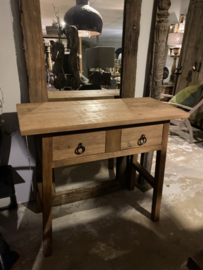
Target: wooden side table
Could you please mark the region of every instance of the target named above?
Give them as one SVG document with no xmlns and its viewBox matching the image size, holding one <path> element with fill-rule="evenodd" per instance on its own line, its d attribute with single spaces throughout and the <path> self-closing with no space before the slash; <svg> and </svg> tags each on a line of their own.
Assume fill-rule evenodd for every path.
<svg viewBox="0 0 203 270">
<path fill-rule="evenodd" d="M 41 196 L 43 212 L 43 234 L 44 256 L 50 256 L 52 253 L 52 206 L 71 202 L 74 199 L 82 200 L 88 197 L 88 193 L 99 195 L 106 193 L 112 189 L 116 190 L 122 186 L 127 186 L 130 191 L 134 189 L 134 181 L 133 172 L 136 170 L 143 174 L 153 188 L 152 210 L 151 217 L 153 221 L 159 221 L 166 155 L 170 119 L 185 118 L 189 117 L 188 113 L 150 98 L 130 98 L 125 99 L 82 101 L 58 102 L 23 104 L 17 105 L 17 109 L 21 134 L 22 136 L 33 135 L 40 135 L 42 146 L 42 167 L 43 177 L 41 187 Z M 127 183 L 121 183 L 117 180 L 107 182 L 99 185 L 55 193 L 53 186 L 53 168 L 118 157 L 131 156 L 131 177 L 127 178 Z M 155 177 L 152 177 L 137 161 L 137 155 L 140 153 L 150 152 L 151 151 L 157 151 L 156 168 Z"/>
</svg>

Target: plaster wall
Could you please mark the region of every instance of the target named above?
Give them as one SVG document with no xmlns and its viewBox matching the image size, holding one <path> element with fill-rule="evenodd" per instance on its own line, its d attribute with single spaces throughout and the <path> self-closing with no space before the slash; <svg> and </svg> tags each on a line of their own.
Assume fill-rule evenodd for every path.
<svg viewBox="0 0 203 270">
<path fill-rule="evenodd" d="M 19 17 L 18 6 L 18 1 L 14 0 L 0 0 L 0 34 L 1 38 L 0 47 L 0 86 L 3 92 L 4 103 L 3 106 L 3 116 L 5 120 L 4 126 L 11 135 L 4 136 L 1 157 L 1 166 L 6 165 L 12 165 L 13 169 L 13 175 L 17 199 L 18 202 L 27 202 L 30 198 L 31 181 L 33 176 L 33 169 L 30 170 L 26 148 L 25 138 L 20 136 L 16 110 L 16 104 L 29 101 L 28 96 L 28 88 L 25 64 L 22 41 L 22 36 Z M 34 151 L 32 138 L 29 138 L 29 143 L 31 155 L 31 166 L 34 167 Z M 2 202 L 0 199 L 0 207 Z"/>
<path fill-rule="evenodd" d="M 143 95 L 144 90 L 145 74 L 147 59 L 149 42 L 151 25 L 152 16 L 153 8 L 154 1 L 144 0 L 142 2 L 141 16 L 140 33 L 140 34 L 138 46 L 138 50 L 137 69 L 136 81 L 135 92 L 135 97 L 142 97 Z"/>
</svg>

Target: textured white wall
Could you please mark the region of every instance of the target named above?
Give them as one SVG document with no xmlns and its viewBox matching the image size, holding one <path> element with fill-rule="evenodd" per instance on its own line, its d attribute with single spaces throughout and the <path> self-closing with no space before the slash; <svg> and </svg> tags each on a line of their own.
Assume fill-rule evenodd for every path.
<svg viewBox="0 0 203 270">
<path fill-rule="evenodd" d="M 4 112 L 16 112 L 16 104 L 20 102 L 20 85 L 19 81 L 17 64 L 15 44 L 14 41 L 14 36 L 12 22 L 13 24 L 13 18 L 11 8 L 10 1 L 6 0 L 0 0 L 0 34 L 1 38 L 0 47 L 0 64 L 1 62 L 0 69 L 0 87 L 2 88 L 4 95 Z"/>
<path fill-rule="evenodd" d="M 31 181 L 33 176 L 33 168 L 30 172 L 26 148 L 25 140 L 26 139 L 20 136 L 16 111 L 16 103 L 28 102 L 28 91 L 27 78 L 25 64 L 22 41 L 22 35 L 20 25 L 18 9 L 18 1 L 14 0 L 0 0 L 0 34 L 1 38 L 0 47 L 0 87 L 2 88 L 4 95 L 4 106 L 3 110 L 5 121 L 5 127 L 12 135 L 3 137 L 3 146 L 1 156 L 1 165 L 11 165 L 14 169 L 14 180 L 16 193 L 18 202 L 27 202 L 30 198 Z M 34 167 L 35 160 L 34 159 L 35 152 L 33 148 L 33 143 L 32 138 L 29 138 L 31 154 L 31 166 Z"/>
<path fill-rule="evenodd" d="M 135 97 L 141 97 L 143 96 L 145 77 L 145 73 L 147 58 L 149 42 L 150 33 L 152 16 L 153 8 L 154 1 L 144 0 L 142 1 L 141 18 L 141 25 L 139 42 L 138 46 L 138 50 L 137 71 L 136 82 L 135 93 Z"/>
</svg>

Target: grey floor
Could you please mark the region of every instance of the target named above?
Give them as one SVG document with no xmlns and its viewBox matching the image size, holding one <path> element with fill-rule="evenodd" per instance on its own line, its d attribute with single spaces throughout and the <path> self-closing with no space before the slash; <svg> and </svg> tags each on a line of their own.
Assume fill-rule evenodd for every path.
<svg viewBox="0 0 203 270">
<path fill-rule="evenodd" d="M 203 134 L 195 129 L 195 136 L 197 140 L 192 146 L 184 138 L 188 138 L 187 134 L 183 133 L 171 135 L 169 141 L 160 221 L 154 224 L 150 219 L 152 189 L 144 193 L 136 188 L 133 192 L 122 191 L 96 198 L 57 207 L 53 208 L 53 256 L 45 259 L 42 254 L 42 216 L 34 212 L 34 204 L 20 205 L 17 210 L 0 212 L 0 230 L 12 248 L 19 250 L 22 255 L 20 265 L 13 269 L 20 270 L 46 270 L 50 269 L 73 270 L 129 270 L 133 269 L 144 270 L 171 270 L 186 269 L 185 265 L 188 257 L 197 251 L 203 249 L 203 167 L 202 163 L 203 151 Z M 67 189 L 66 184 L 72 188 L 81 186 L 85 183 L 99 182 L 114 178 L 114 172 L 107 169 L 107 161 L 60 169 L 56 171 L 57 180 L 57 190 Z"/>
</svg>

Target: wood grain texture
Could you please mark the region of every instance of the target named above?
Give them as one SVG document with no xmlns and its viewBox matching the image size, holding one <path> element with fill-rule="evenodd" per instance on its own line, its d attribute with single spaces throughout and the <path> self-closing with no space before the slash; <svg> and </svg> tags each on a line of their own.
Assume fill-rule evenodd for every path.
<svg viewBox="0 0 203 270">
<path fill-rule="evenodd" d="M 65 101 L 69 101 L 88 100 L 94 100 L 107 99 L 111 99 L 118 98 L 120 95 L 120 90 L 118 89 L 114 89 L 116 90 L 90 90 L 70 91 L 48 91 L 48 101 L 50 102 Z"/>
<path fill-rule="evenodd" d="M 72 158 L 84 157 L 86 156 L 98 154 L 105 153 L 105 141 L 106 133 L 105 131 L 101 131 L 99 132 L 86 133 L 63 136 L 61 136 L 53 137 L 53 159 L 54 161 L 58 160 L 62 160 Z M 85 147 L 85 151 L 82 155 L 77 155 L 75 152 L 76 149 L 81 142 L 84 147 Z"/>
<path fill-rule="evenodd" d="M 29 92 L 30 102 L 47 102 L 48 98 L 45 67 L 44 54 L 41 19 L 40 1 L 38 0 L 20 0 L 21 23 L 23 36 L 23 40 L 25 55 L 26 64 L 28 77 L 29 87 Z"/>
<path fill-rule="evenodd" d="M 125 0 L 124 9 L 123 35 L 123 42 L 122 47 L 123 51 L 122 58 L 121 84 L 121 98 L 127 98 L 134 97 L 135 95 L 136 72 L 137 68 L 137 59 L 138 43 L 140 32 L 140 28 L 141 8 L 142 0 Z"/>
<path fill-rule="evenodd" d="M 21 135 L 28 135 L 52 133 L 102 128 L 111 127 L 132 125 L 135 124 L 160 122 L 180 118 L 188 118 L 189 114 L 184 111 L 162 103 L 151 98 L 132 98 L 128 99 L 99 100 L 87 101 L 52 102 L 42 103 L 22 104 L 18 104 L 17 107 Z"/>
<path fill-rule="evenodd" d="M 107 130 L 106 133 L 106 148 L 105 152 L 108 153 L 118 151 L 122 150 L 121 149 L 121 136 L 122 130 L 120 129 L 117 129 L 113 130 Z"/>
<path fill-rule="evenodd" d="M 43 252 L 45 257 L 51 256 L 52 252 L 52 151 L 53 151 L 52 147 L 53 143 L 52 141 L 52 137 L 45 137 L 42 139 L 43 157 L 43 197 L 42 195 L 43 203 Z"/>
<path fill-rule="evenodd" d="M 121 143 L 121 150 L 131 149 L 134 148 L 138 148 L 143 147 L 138 145 L 138 141 L 141 137 L 144 134 L 147 140 L 146 144 L 143 146 L 149 146 L 162 144 L 162 138 L 163 124 L 159 124 L 161 125 L 143 126 L 144 127 L 127 128 L 122 130 Z"/>
<path fill-rule="evenodd" d="M 163 132 L 163 136 L 162 149 L 159 151 L 157 151 L 156 165 L 155 174 L 154 188 L 153 195 L 152 210 L 151 217 L 153 221 L 157 221 L 159 220 L 161 204 L 162 195 L 163 183 L 164 179 L 165 165 L 167 149 L 168 138 L 170 125 L 170 121 L 169 123 L 164 124 Z"/>
<path fill-rule="evenodd" d="M 157 18 L 154 36 L 153 54 L 152 61 L 152 65 L 150 75 L 150 96 L 158 100 L 160 100 L 161 92 L 162 88 L 163 74 L 163 70 L 165 62 L 165 58 L 166 44 L 168 32 L 168 18 L 169 14 L 168 11 L 171 5 L 171 1 L 169 0 L 158 0 Z"/>
<path fill-rule="evenodd" d="M 117 181 L 113 180 L 109 181 L 107 181 L 101 184 L 97 184 L 91 185 L 81 188 L 71 190 L 67 191 L 58 192 L 53 199 L 53 206 L 56 206 L 69 203 L 87 199 L 94 197 L 96 197 L 113 192 L 113 191 L 117 191 L 122 189 L 121 185 Z"/>
<path fill-rule="evenodd" d="M 79 156 L 76 158 L 61 160 L 54 160 L 52 164 L 52 167 L 55 168 L 67 166 L 84 163 L 101 160 L 109 159 L 118 157 L 122 157 L 136 154 L 149 152 L 152 151 L 160 150 L 162 146 L 160 145 L 153 145 L 155 146 L 151 146 L 131 149 L 115 152 L 101 154 L 86 156 Z"/>
<path fill-rule="evenodd" d="M 137 162 L 133 162 L 134 169 L 138 171 L 147 181 L 153 188 L 154 186 L 155 179 L 154 181 L 154 179 L 149 172 L 145 169 Z"/>
</svg>

